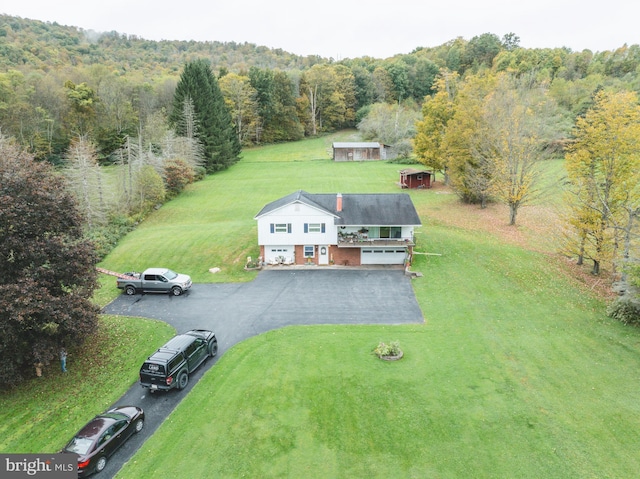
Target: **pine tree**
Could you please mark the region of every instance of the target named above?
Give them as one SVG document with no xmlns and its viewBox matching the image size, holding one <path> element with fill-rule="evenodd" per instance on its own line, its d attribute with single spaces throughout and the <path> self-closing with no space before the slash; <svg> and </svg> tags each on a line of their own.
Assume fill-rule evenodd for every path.
<svg viewBox="0 0 640 479">
<path fill-rule="evenodd" d="M 231 117 L 216 79 L 211 70 L 210 65 L 206 60 L 198 59 L 187 63 L 184 68 L 174 94 L 173 107 L 169 120 L 178 135 L 187 137 L 187 132 L 183 131 L 187 122 L 184 121 L 185 102 L 191 102 L 197 120 L 198 130 L 196 135 L 203 145 L 205 154 L 205 167 L 208 173 L 224 169 L 238 161 L 241 150 L 241 146 L 235 133 Z"/>
</svg>

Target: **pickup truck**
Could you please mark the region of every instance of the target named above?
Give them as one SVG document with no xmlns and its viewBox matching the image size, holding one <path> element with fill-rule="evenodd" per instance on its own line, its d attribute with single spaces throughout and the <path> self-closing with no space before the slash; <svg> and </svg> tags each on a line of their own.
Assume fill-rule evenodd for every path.
<svg viewBox="0 0 640 479">
<path fill-rule="evenodd" d="M 122 290 L 128 295 L 133 295 L 139 292 L 149 292 L 170 293 L 177 297 L 192 287 L 192 282 L 190 276 L 178 273 L 166 268 L 150 268 L 141 273 L 131 272 L 119 276 L 117 280 L 117 287 Z"/>
<path fill-rule="evenodd" d="M 143 364 L 140 370 L 140 383 L 143 388 L 148 388 L 151 393 L 158 390 L 167 391 L 174 388 L 183 389 L 187 386 L 190 374 L 208 358 L 216 356 L 218 349 L 217 338 L 212 331 L 197 329 L 176 336 L 152 354 Z"/>
</svg>

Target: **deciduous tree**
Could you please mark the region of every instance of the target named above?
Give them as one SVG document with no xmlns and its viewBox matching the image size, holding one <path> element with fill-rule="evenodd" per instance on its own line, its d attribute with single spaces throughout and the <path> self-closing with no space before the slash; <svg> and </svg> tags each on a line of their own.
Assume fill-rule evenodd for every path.
<svg viewBox="0 0 640 479">
<path fill-rule="evenodd" d="M 632 92 L 611 92 L 602 90 L 596 94 L 593 108 L 589 109 L 584 117 L 578 118 L 575 130 L 575 139 L 566 157 L 569 186 L 574 193 L 567 198 L 574 215 L 577 233 L 585 236 L 584 256 L 593 261 L 592 274 L 599 274 L 603 262 L 610 261 L 614 264 L 619 255 L 619 243 L 621 231 L 624 245 L 630 244 L 630 238 L 637 230 L 637 219 L 640 212 L 640 108 L 636 94 Z M 625 255 L 629 250 L 625 245 Z"/>
<path fill-rule="evenodd" d="M 95 266 L 96 259 L 93 245 L 83 238 L 83 220 L 74 197 L 68 191 L 63 177 L 55 173 L 49 164 L 35 162 L 32 157 L 5 138 L 0 137 L 0 269 L 0 355 L 0 381 L 5 385 L 15 384 L 35 373 L 32 366 L 37 362 L 48 364 L 55 360 L 60 347 L 71 349 L 81 344 L 96 328 L 98 311 L 90 299 L 97 284 Z"/>
<path fill-rule="evenodd" d="M 526 78 L 519 78 L 503 73 L 499 78 L 495 90 L 487 96 L 483 109 L 483 127 L 475 142 L 473 153 L 480 164 L 487 164 L 490 177 L 490 194 L 498 201 L 509 207 L 509 225 L 515 225 L 518 212 L 520 208 L 529 204 L 537 198 L 539 193 L 540 162 L 544 159 L 544 133 L 545 115 L 549 115 L 553 110 L 544 88 Z"/>
<path fill-rule="evenodd" d="M 107 220 L 108 206 L 102 169 L 98 166 L 96 147 L 84 137 L 79 137 L 72 142 L 67 153 L 64 172 L 69 181 L 71 190 L 77 198 L 79 207 L 85 216 L 89 228 L 102 224 Z"/>
<path fill-rule="evenodd" d="M 232 118 L 238 140 L 242 144 L 248 144 L 252 134 L 255 130 L 255 125 L 257 121 L 257 114 L 258 106 L 256 100 L 257 91 L 251 86 L 249 77 L 232 73 L 230 73 L 219 79 L 219 84 Z"/>
<path fill-rule="evenodd" d="M 443 70 L 435 83 L 436 93 L 431 97 L 425 97 L 422 109 L 422 119 L 416 122 L 416 134 L 414 138 L 414 151 L 419 161 L 429 168 L 439 172 L 443 175 L 445 185 L 449 182 L 448 170 L 449 166 L 449 153 L 443 146 L 443 141 L 445 137 L 448 122 L 452 119 L 454 112 L 454 100 L 457 93 L 459 79 L 457 74 Z"/>
</svg>

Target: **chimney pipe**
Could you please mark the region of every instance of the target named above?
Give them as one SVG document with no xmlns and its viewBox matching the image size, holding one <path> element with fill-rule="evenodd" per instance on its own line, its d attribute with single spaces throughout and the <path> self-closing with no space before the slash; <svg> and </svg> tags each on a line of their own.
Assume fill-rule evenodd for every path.
<svg viewBox="0 0 640 479">
<path fill-rule="evenodd" d="M 336 207 L 336 211 L 341 213 L 343 205 L 342 200 L 342 196 L 339 192 L 337 195 L 336 201 L 337 199 Z"/>
</svg>

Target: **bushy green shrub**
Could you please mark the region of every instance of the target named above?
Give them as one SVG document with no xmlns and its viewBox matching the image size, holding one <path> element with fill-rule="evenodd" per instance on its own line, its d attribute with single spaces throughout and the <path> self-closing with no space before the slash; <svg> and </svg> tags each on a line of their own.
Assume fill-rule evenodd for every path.
<svg viewBox="0 0 640 479">
<path fill-rule="evenodd" d="M 136 223 L 134 218 L 123 215 L 115 215 L 111 217 L 106 225 L 97 226 L 92 228 L 86 235 L 93 243 L 96 249 L 96 253 L 99 259 L 103 258 L 117 245 L 118 241 L 135 227 Z"/>
<path fill-rule="evenodd" d="M 194 168 L 194 175 L 195 173 L 194 181 L 199 181 L 205 178 L 206 174 L 206 170 L 203 166 L 198 166 Z"/>
<path fill-rule="evenodd" d="M 374 349 L 374 353 L 379 357 L 390 356 L 399 356 L 402 352 L 400 346 L 399 341 L 393 341 L 389 343 L 380 342 L 378 346 Z"/>
<path fill-rule="evenodd" d="M 611 317 L 620 321 L 626 324 L 633 324 L 635 325 L 640 324 L 640 298 L 629 294 L 624 295 L 619 297 L 610 304 L 607 309 L 607 314 Z"/>
</svg>

